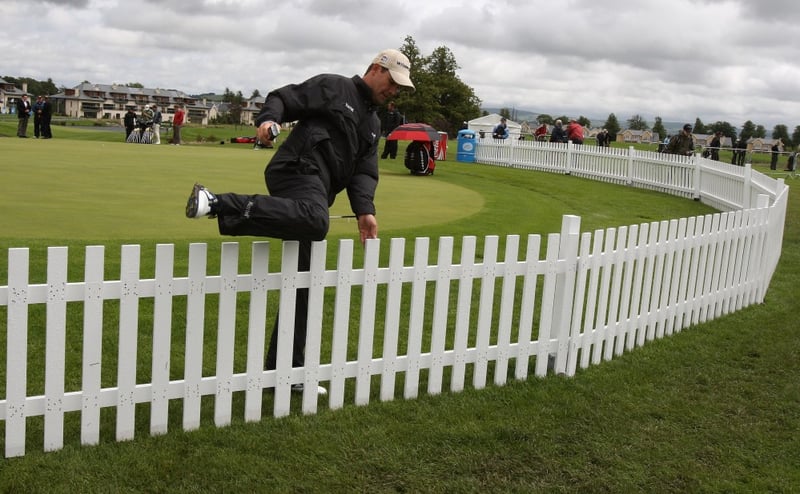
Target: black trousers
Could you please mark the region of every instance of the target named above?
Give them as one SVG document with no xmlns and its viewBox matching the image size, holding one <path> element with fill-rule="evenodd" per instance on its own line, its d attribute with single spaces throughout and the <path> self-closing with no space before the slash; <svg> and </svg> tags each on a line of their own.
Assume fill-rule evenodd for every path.
<svg viewBox="0 0 800 494">
<path fill-rule="evenodd" d="M 387 156 L 392 158 L 392 159 L 396 158 L 398 149 L 398 140 L 386 140 L 385 142 L 384 149 L 382 153 L 381 158 L 387 158 Z"/>
<path fill-rule="evenodd" d="M 232 193 L 216 194 L 219 200 L 218 225 L 220 233 L 224 235 L 238 235 L 258 236 L 300 241 L 298 271 L 309 271 L 311 242 L 324 239 L 327 234 L 329 226 L 330 187 L 323 161 L 310 156 L 295 162 L 272 161 L 265 171 L 265 181 L 270 195 L 245 195 Z M 293 367 L 303 367 L 307 330 L 308 288 L 297 289 L 294 328 L 294 340 L 292 360 Z M 265 363 L 266 370 L 276 369 L 278 316 L 275 322 Z"/>
</svg>

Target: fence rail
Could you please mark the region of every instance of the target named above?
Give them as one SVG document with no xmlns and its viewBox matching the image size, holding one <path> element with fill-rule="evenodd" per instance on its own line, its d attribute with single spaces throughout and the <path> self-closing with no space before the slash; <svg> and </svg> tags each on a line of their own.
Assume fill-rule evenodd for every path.
<svg viewBox="0 0 800 494">
<path fill-rule="evenodd" d="M 119 441 L 135 438 L 139 404 L 149 404 L 149 434 L 167 433 L 171 401 L 181 403 L 183 430 L 199 428 L 204 397 L 213 398 L 213 424 L 224 427 L 235 417 L 235 400 L 242 399 L 244 421 L 262 420 L 265 390 L 272 390 L 272 416 L 281 417 L 291 413 L 290 385 L 306 384 L 299 406 L 306 415 L 318 411 L 317 383 L 329 386 L 328 408 L 341 408 L 350 395 L 356 405 L 443 392 L 483 387 L 552 371 L 568 375 L 656 339 L 762 301 L 780 255 L 788 191 L 786 185 L 750 170 L 686 158 L 585 147 L 544 145 L 479 147 L 479 159 L 491 164 L 554 171 L 654 189 L 728 206 L 726 212 L 580 233 L 580 218 L 565 215 L 560 233 L 484 238 L 482 253 L 476 237 L 440 238 L 435 263 L 429 238 L 416 238 L 411 253 L 404 238 L 390 240 L 388 264 L 380 265 L 381 240 L 368 240 L 362 266 L 354 266 L 353 241 L 339 242 L 335 269 L 327 269 L 327 242 L 313 243 L 311 270 L 297 273 L 298 243 L 282 242 L 280 271 L 269 272 L 270 242 L 252 243 L 250 272 L 240 273 L 239 243 L 222 243 L 219 274 L 209 274 L 207 245 L 190 244 L 187 276 L 175 276 L 176 256 L 173 244 L 157 245 L 154 278 L 142 279 L 140 246 L 122 246 L 119 279 L 106 280 L 104 246 L 86 247 L 84 281 L 67 281 L 68 248 L 48 248 L 46 283 L 29 283 L 29 249 L 9 249 L 8 284 L 0 287 L 0 308 L 6 311 L 6 381 L 0 416 L 5 426 L 4 445 L 6 457 L 25 455 L 29 417 L 41 417 L 44 451 L 62 449 L 71 411 L 80 414 L 80 444 L 98 444 L 105 421 L 101 409 L 114 409 L 115 438 Z M 291 368 L 293 310 L 297 288 L 309 288 L 310 305 L 305 368 Z M 280 310 L 277 368 L 263 371 L 267 313 Z M 31 382 L 28 373 L 32 360 L 44 363 L 44 383 Z M 30 355 L 30 339 L 45 339 L 45 356 Z M 152 346 L 152 361 L 142 364 L 138 350 Z M 110 333 L 115 340 L 116 357 L 103 351 Z M 174 321 L 175 304 L 185 304 L 185 320 Z M 207 308 L 216 302 L 216 321 L 206 321 Z M 44 323 L 31 322 L 31 311 L 44 311 Z M 81 338 L 79 364 L 69 353 Z M 214 363 L 211 371 L 203 353 L 212 350 Z M 80 383 L 66 378 L 76 373 L 79 367 Z"/>
</svg>

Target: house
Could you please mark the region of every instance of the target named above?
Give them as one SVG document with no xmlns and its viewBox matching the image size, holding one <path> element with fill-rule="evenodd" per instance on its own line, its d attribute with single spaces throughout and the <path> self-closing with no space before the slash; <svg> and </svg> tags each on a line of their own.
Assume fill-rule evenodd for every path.
<svg viewBox="0 0 800 494">
<path fill-rule="evenodd" d="M 94 84 L 86 82 L 55 95 L 50 96 L 55 112 L 69 117 L 122 120 L 128 108 L 132 108 L 135 112 L 140 112 L 146 104 L 157 104 L 161 110 L 164 122 L 171 122 L 173 117 L 176 104 L 183 104 L 186 110 L 188 121 L 204 125 L 209 124 L 208 108 L 196 99 L 180 91 L 172 89 L 148 88 L 139 88 L 113 84 Z"/>
<path fill-rule="evenodd" d="M 0 79 L 0 114 L 5 114 L 16 113 L 16 105 L 17 101 L 23 94 L 27 94 L 27 84 L 23 84 L 22 90 L 18 88 L 12 83 L 8 82 L 3 79 Z"/>
<path fill-rule="evenodd" d="M 501 115 L 494 113 L 468 121 L 468 129 L 476 132 L 480 135 L 487 137 L 491 137 L 492 132 L 495 126 L 500 123 Z M 509 139 L 518 139 L 521 132 L 521 124 L 508 120 L 506 121 L 509 133 Z"/>
<path fill-rule="evenodd" d="M 659 142 L 659 135 L 651 130 L 637 130 L 625 129 L 617 133 L 616 142 L 635 143 L 654 143 Z"/>
</svg>

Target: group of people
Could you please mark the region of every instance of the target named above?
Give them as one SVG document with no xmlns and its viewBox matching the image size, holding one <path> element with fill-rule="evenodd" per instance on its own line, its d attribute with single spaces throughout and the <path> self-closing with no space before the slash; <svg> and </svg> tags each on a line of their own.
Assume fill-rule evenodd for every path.
<svg viewBox="0 0 800 494">
<path fill-rule="evenodd" d="M 27 129 L 31 114 L 33 117 L 35 138 L 39 138 L 48 139 L 52 138 L 51 123 L 53 108 L 47 95 L 43 95 L 37 96 L 37 101 L 32 105 L 27 94 L 23 94 L 20 99 L 16 101 L 16 110 L 18 121 L 17 136 L 20 138 L 27 138 Z"/>
<path fill-rule="evenodd" d="M 571 141 L 574 144 L 578 144 L 582 145 L 584 141 L 584 129 L 582 125 L 574 119 L 571 119 L 565 128 L 561 119 L 557 119 L 551 132 L 550 142 L 557 143 L 566 143 Z"/>
<path fill-rule="evenodd" d="M 133 108 L 129 107 L 123 119 L 126 135 L 126 141 L 130 141 L 130 136 L 136 129 L 143 134 L 148 127 L 153 133 L 152 144 L 161 144 L 160 130 L 163 120 L 163 116 L 157 104 L 150 105 L 146 104 L 142 110 L 141 115 L 137 115 Z M 186 119 L 186 114 L 182 104 L 176 104 L 172 122 L 173 134 L 171 144 L 179 145 L 182 143 L 181 138 L 181 131 Z"/>
</svg>

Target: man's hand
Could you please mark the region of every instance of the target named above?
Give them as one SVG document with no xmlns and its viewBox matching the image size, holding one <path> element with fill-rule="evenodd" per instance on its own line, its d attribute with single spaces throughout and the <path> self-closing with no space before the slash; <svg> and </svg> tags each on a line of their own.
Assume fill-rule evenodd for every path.
<svg viewBox="0 0 800 494">
<path fill-rule="evenodd" d="M 264 144 L 268 144 L 272 143 L 272 136 L 270 133 L 270 127 L 273 125 L 277 125 L 280 130 L 280 125 L 273 121 L 266 121 L 259 125 L 257 131 L 257 135 L 258 141 Z"/>
<path fill-rule="evenodd" d="M 358 216 L 358 227 L 360 235 L 360 240 L 363 246 L 367 239 L 376 239 L 378 230 L 377 221 L 374 215 L 370 214 L 365 214 Z"/>
</svg>

